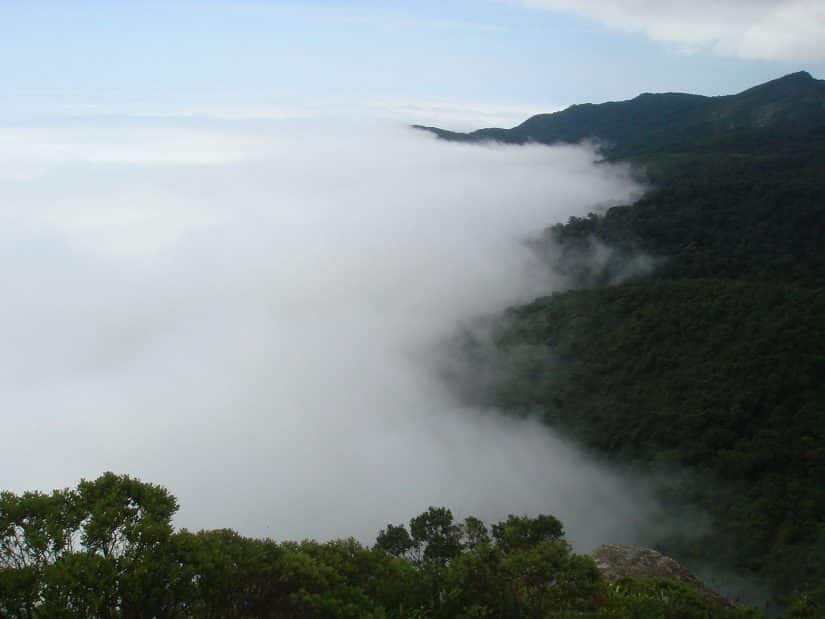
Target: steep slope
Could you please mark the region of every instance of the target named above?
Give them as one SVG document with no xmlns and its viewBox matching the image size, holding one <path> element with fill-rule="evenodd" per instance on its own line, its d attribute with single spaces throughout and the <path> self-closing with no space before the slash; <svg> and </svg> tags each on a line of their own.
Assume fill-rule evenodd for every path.
<svg viewBox="0 0 825 619">
<path fill-rule="evenodd" d="M 678 559 L 701 563 L 722 557 L 728 567 L 754 574 L 779 595 L 814 587 L 825 575 L 825 324 L 825 83 L 800 72 L 728 97 L 709 98 L 690 95 L 644 95 L 628 102 L 569 108 L 565 112 L 534 117 L 505 135 L 509 141 L 557 141 L 589 136 L 612 140 L 610 155 L 644 165 L 651 183 L 650 192 L 635 203 L 549 227 L 533 246 L 569 281 L 571 290 L 508 310 L 488 333 L 468 332 L 459 344 L 468 372 L 456 382 L 472 387 L 463 394 L 514 415 L 535 415 L 609 457 L 654 472 L 678 467 L 688 472 L 661 497 L 676 510 L 687 504 L 708 510 L 714 524 L 699 542 L 663 541 L 663 550 Z M 491 133 L 477 132 L 461 139 L 482 139 Z"/>
<path fill-rule="evenodd" d="M 778 285 L 719 280 L 685 279 L 627 284 L 558 294 L 509 310 L 493 331 L 493 351 L 470 336 L 462 343 L 472 376 L 491 377 L 477 386 L 473 396 L 512 415 L 539 415 L 545 422 L 619 462 L 633 463 L 654 473 L 676 466 L 685 467 L 695 475 L 678 479 L 663 497 L 677 513 L 686 502 L 707 509 L 716 521 L 703 543 L 688 547 L 666 546 L 671 555 L 701 561 L 722 558 L 738 570 L 750 571 L 770 581 L 780 593 L 806 587 L 825 575 L 825 545 L 821 531 L 825 500 L 821 479 L 825 478 L 825 434 L 822 405 L 825 400 L 825 331 L 820 327 L 825 310 L 824 292 Z"/>
</svg>

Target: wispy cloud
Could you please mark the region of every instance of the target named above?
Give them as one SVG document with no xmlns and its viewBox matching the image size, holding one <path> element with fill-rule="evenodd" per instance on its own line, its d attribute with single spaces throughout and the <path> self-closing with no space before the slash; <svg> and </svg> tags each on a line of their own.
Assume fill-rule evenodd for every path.
<svg viewBox="0 0 825 619">
<path fill-rule="evenodd" d="M 220 137 L 197 130 L 197 121 L 284 121 L 309 120 L 375 123 L 388 121 L 403 124 L 431 124 L 456 130 L 469 130 L 487 127 L 513 127 L 535 114 L 557 111 L 565 107 L 554 102 L 540 105 L 441 98 L 401 97 L 330 99 L 322 101 L 299 101 L 276 94 L 259 93 L 254 97 L 241 97 L 229 92 L 193 95 L 168 93 L 162 98 L 140 97 L 129 98 L 99 97 L 93 102 L 69 99 L 61 102 L 59 95 L 27 97 L 15 107 L 0 106 L 5 121 L 21 117 L 28 120 L 34 117 L 49 120 L 71 118 L 82 127 L 94 122 L 122 123 L 129 120 L 138 125 L 163 121 L 178 123 L 193 122 L 194 126 L 169 130 L 161 139 L 177 134 L 176 147 L 168 150 L 168 158 L 182 155 L 184 148 L 190 152 L 189 158 L 217 157 L 222 161 L 238 153 L 237 135 L 226 134 Z M 42 132 L 26 127 L 4 129 L 0 122 L 0 136 L 15 148 L 0 148 L 0 158 L 3 152 L 23 154 L 36 146 Z M 110 156 L 114 156 L 114 150 L 125 148 L 134 153 L 134 136 L 125 135 L 123 126 L 115 126 L 112 131 L 100 136 L 102 141 L 109 141 Z M 227 139 L 226 145 L 214 144 L 212 149 L 205 140 Z M 61 132 L 53 132 L 49 138 L 54 141 Z M 45 98 L 50 102 L 46 105 L 38 104 Z M 56 156 L 64 148 L 57 145 Z"/>
<path fill-rule="evenodd" d="M 684 51 L 705 51 L 743 58 L 795 61 L 825 61 L 825 4 L 818 0 L 702 0 L 690 2 L 662 2 L 654 0 L 514 0 L 527 6 L 577 14 L 596 20 L 610 27 L 632 32 L 640 32 L 654 40 L 674 44 Z"/>
</svg>

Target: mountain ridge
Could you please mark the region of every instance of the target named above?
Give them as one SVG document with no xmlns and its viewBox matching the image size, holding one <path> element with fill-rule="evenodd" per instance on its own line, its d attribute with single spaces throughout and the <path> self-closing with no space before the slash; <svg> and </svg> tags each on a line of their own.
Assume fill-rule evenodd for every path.
<svg viewBox="0 0 825 619">
<path fill-rule="evenodd" d="M 707 96 L 685 93 L 643 93 L 632 99 L 595 104 L 591 103 L 577 104 L 558 112 L 534 115 L 512 129 L 486 128 L 466 133 L 454 132 L 436 127 L 413 125 L 416 129 L 432 132 L 438 138 L 450 141 L 473 142 L 493 141 L 517 144 L 532 142 L 541 144 L 574 143 L 589 139 L 601 142 L 606 158 L 621 158 L 652 154 L 667 149 L 689 146 L 710 140 L 722 139 L 738 133 L 770 133 L 776 131 L 793 134 L 802 134 L 825 127 L 825 80 L 818 80 L 805 71 L 798 71 L 731 95 Z"/>
</svg>

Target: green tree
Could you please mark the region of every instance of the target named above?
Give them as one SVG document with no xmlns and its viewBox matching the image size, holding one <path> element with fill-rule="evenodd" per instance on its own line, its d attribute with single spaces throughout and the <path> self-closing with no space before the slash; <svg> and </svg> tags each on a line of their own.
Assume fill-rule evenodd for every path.
<svg viewBox="0 0 825 619">
<path fill-rule="evenodd" d="M 465 520 L 462 526 L 464 541 L 464 547 L 471 550 L 483 544 L 488 544 L 491 540 L 487 527 L 483 521 L 473 516 L 469 516 Z"/>
<path fill-rule="evenodd" d="M 497 545 L 506 551 L 531 548 L 543 542 L 556 542 L 563 538 L 563 525 L 559 520 L 551 515 L 541 515 L 534 517 L 509 515 L 507 521 L 492 525 L 492 533 Z"/>
<path fill-rule="evenodd" d="M 57 609 L 63 608 L 61 616 L 112 616 L 116 611 L 128 615 L 143 609 L 158 615 L 170 609 L 173 604 L 167 597 L 174 564 L 168 545 L 172 532 L 171 518 L 177 509 L 177 501 L 165 489 L 123 475 L 119 476 L 109 472 L 92 481 L 81 480 L 76 489 L 56 490 L 50 494 L 27 492 L 19 496 L 9 492 L 0 494 L 0 589 L 3 593 L 4 612 L 10 616 L 58 616 Z"/>
<path fill-rule="evenodd" d="M 799 594 L 791 601 L 786 616 L 790 619 L 813 619 L 825 617 L 825 579 L 818 586 L 814 588 Z"/>
<path fill-rule="evenodd" d="M 440 564 L 444 564 L 459 554 L 462 548 L 462 528 L 454 522 L 452 512 L 444 507 L 430 507 L 427 511 L 410 520 L 410 531 L 414 548 L 418 550 L 420 558 L 425 561 L 432 561 Z"/>
<path fill-rule="evenodd" d="M 395 557 L 403 557 L 407 555 L 413 547 L 413 541 L 404 525 L 395 525 L 389 524 L 386 528 L 381 530 L 376 539 L 375 548 L 380 549 Z"/>
</svg>

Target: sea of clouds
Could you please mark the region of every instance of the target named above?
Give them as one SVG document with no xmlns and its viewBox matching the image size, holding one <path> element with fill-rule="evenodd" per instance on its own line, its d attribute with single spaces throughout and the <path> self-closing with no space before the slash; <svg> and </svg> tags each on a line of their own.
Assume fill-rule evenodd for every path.
<svg viewBox="0 0 825 619">
<path fill-rule="evenodd" d="M 447 505 L 459 516 L 473 514 L 493 522 L 511 513 L 552 513 L 562 519 L 576 547 L 638 539 L 656 509 L 636 483 L 605 468 L 541 425 L 461 405 L 436 375 L 435 349 L 464 321 L 549 292 L 559 285 L 522 242 L 550 224 L 640 195 L 627 168 L 595 163 L 599 156 L 590 146 L 455 145 L 392 123 L 260 120 L 88 118 L 0 128 L 0 399 L 4 444 L 0 454 L 0 488 L 17 491 L 68 486 L 109 469 L 165 485 L 181 500 L 177 524 L 191 529 L 229 527 L 245 534 L 286 538 L 355 536 L 367 542 L 388 522 L 403 522 L 432 505 Z"/>
</svg>

